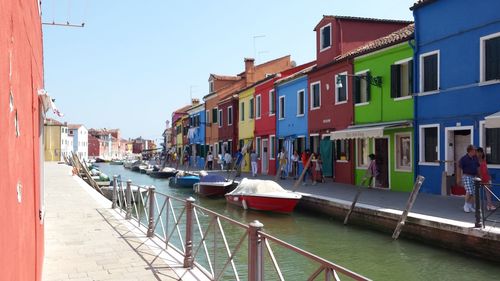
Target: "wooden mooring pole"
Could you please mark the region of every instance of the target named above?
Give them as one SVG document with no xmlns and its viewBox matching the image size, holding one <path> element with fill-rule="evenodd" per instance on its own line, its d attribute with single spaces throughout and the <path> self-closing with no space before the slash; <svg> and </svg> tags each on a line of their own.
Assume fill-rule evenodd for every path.
<svg viewBox="0 0 500 281">
<path fill-rule="evenodd" d="M 307 170 L 309 167 L 311 163 L 313 156 L 312 154 L 311 154 L 305 166 L 304 167 L 302 172 L 298 179 L 296 181 L 294 185 L 292 190 L 295 191 L 297 190 L 300 185 L 300 183 L 303 179 Z"/>
<path fill-rule="evenodd" d="M 398 239 L 399 236 L 405 223 L 407 217 L 415 202 L 417 196 L 419 192 L 419 190 L 425 179 L 425 177 L 419 175 L 416 179 L 413 189 L 410 195 L 405 209 L 402 214 L 400 219 L 392 236 L 394 240 Z"/>
</svg>

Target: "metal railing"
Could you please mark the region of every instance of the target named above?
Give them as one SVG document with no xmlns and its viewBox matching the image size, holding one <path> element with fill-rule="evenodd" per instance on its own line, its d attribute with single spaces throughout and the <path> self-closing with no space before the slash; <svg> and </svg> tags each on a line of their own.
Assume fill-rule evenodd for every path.
<svg viewBox="0 0 500 281">
<path fill-rule="evenodd" d="M 482 184 L 480 178 L 474 178 L 474 187 L 475 195 L 474 193 L 475 205 L 475 227 L 480 227 L 485 228 L 487 222 L 491 222 L 495 225 L 500 222 L 500 217 L 494 216 L 499 209 L 489 210 L 485 206 L 488 201 L 487 199 L 492 197 L 499 201 L 500 199 L 493 191 L 493 187 L 500 187 L 500 184 Z"/>
<path fill-rule="evenodd" d="M 125 186 L 118 176 L 114 176 L 113 185 L 112 208 L 119 208 L 119 212 L 124 214 L 125 218 L 136 220 L 139 226 L 147 227 L 147 237 L 158 237 L 165 245 L 165 250 L 170 249 L 175 251 L 183 257 L 183 267 L 189 269 L 196 268 L 210 280 L 247 280 L 258 281 L 266 279 L 285 281 L 288 273 L 290 279 L 297 280 L 339 280 L 343 277 L 353 280 L 371 280 L 363 276 L 281 240 L 263 231 L 263 225 L 256 220 L 246 225 L 196 204 L 194 199 L 190 197 L 184 200 L 156 191 L 155 186 L 145 187 L 139 186 L 132 188 L 132 182 L 128 180 Z M 276 253 L 280 253 L 283 259 L 290 258 L 288 251 L 294 254 L 296 258 L 303 258 L 308 262 L 311 272 L 300 270 L 295 267 L 289 268 L 290 264 L 280 264 L 282 260 L 278 259 Z M 297 277 L 301 272 L 305 277 Z M 188 271 L 185 271 L 181 280 Z"/>
</svg>

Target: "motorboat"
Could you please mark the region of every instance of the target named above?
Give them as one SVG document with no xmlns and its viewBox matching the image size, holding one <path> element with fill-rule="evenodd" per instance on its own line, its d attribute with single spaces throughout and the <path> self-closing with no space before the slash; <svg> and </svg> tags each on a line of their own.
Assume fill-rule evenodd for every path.
<svg viewBox="0 0 500 281">
<path fill-rule="evenodd" d="M 120 160 L 112 160 L 112 161 L 108 163 L 111 165 L 123 165 L 124 163 L 124 161 Z"/>
<path fill-rule="evenodd" d="M 298 203 L 302 196 L 297 193 L 283 189 L 278 183 L 270 180 L 261 180 L 244 178 L 234 190 L 226 194 L 225 196 L 228 203 L 242 207 L 245 209 L 250 209 L 264 211 L 268 211 L 284 213 L 288 213 L 292 212 Z"/>
<path fill-rule="evenodd" d="M 205 197 L 223 197 L 226 193 L 230 192 L 236 188 L 239 182 L 226 179 L 225 177 L 219 174 L 206 174 L 200 177 L 200 181 L 193 186 L 195 193 Z"/>
<path fill-rule="evenodd" d="M 178 172 L 175 177 L 171 177 L 169 180 L 169 185 L 170 187 L 189 188 L 193 188 L 194 184 L 199 182 L 200 181 L 200 177 L 196 175 L 184 172 Z"/>
<path fill-rule="evenodd" d="M 175 176 L 178 172 L 178 170 L 168 167 L 166 167 L 159 171 L 154 171 L 150 173 L 150 176 L 154 178 L 170 178 Z"/>
</svg>

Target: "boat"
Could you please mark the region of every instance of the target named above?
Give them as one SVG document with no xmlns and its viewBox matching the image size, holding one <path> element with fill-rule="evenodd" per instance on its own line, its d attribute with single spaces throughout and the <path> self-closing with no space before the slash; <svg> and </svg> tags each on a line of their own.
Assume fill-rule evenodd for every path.
<svg viewBox="0 0 500 281">
<path fill-rule="evenodd" d="M 124 163 L 124 161 L 120 160 L 113 160 L 108 164 L 113 165 L 123 165 Z"/>
<path fill-rule="evenodd" d="M 199 182 L 200 181 L 200 177 L 196 175 L 183 172 L 178 172 L 175 177 L 171 177 L 169 180 L 169 186 L 172 187 L 189 188 L 193 188 L 194 184 Z"/>
<path fill-rule="evenodd" d="M 131 170 L 137 172 L 141 172 L 141 170 L 144 170 L 149 166 L 142 161 L 138 161 L 132 165 Z M 145 172 L 146 171 L 142 172 L 145 173 Z"/>
<path fill-rule="evenodd" d="M 207 197 L 223 197 L 226 193 L 230 192 L 236 188 L 239 182 L 233 181 L 227 179 L 223 176 L 218 174 L 206 174 L 200 178 L 200 181 L 193 186 L 194 192 L 202 196 Z"/>
<path fill-rule="evenodd" d="M 159 171 L 154 171 L 149 174 L 151 177 L 156 178 L 170 178 L 175 176 L 178 172 L 176 169 L 168 167 L 166 167 Z"/>
<path fill-rule="evenodd" d="M 242 207 L 245 209 L 250 209 L 262 211 L 268 211 L 284 213 L 291 213 L 294 209 L 302 196 L 300 194 L 283 189 L 278 183 L 268 180 L 260 180 L 244 178 L 240 183 L 233 191 L 226 194 L 225 197 L 228 203 Z"/>
</svg>

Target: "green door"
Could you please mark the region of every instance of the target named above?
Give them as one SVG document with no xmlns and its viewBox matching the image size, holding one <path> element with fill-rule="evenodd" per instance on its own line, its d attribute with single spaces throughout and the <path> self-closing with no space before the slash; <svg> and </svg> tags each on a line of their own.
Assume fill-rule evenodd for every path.
<svg viewBox="0 0 500 281">
<path fill-rule="evenodd" d="M 332 177 L 333 175 L 333 155 L 332 150 L 333 152 L 332 141 L 328 138 L 324 139 L 322 139 L 320 143 L 320 152 L 321 158 L 323 165 L 323 175 L 326 177 Z"/>
</svg>

